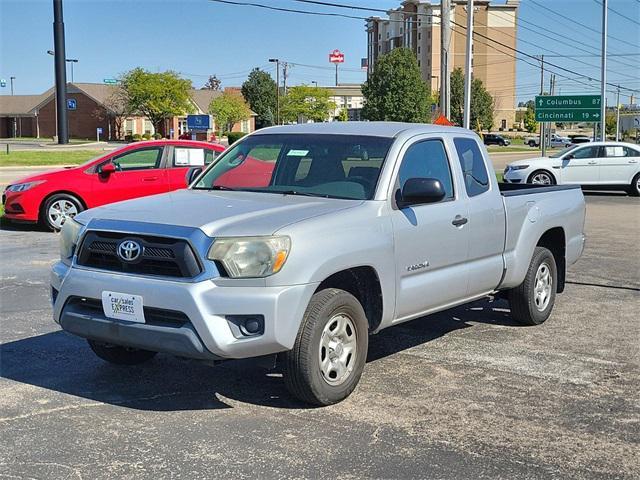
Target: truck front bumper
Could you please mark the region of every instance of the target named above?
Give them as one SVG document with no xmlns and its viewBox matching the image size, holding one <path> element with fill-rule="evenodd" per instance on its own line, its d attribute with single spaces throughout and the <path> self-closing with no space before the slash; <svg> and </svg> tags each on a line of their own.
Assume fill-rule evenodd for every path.
<svg viewBox="0 0 640 480">
<path fill-rule="evenodd" d="M 210 280 L 192 283 L 142 277 L 70 267 L 60 262 L 52 267 L 51 280 L 54 319 L 63 329 L 82 337 L 114 344 L 168 353 L 187 357 L 210 360 L 255 357 L 290 350 L 293 346 L 306 308 L 317 287 L 318 283 L 276 287 L 254 286 L 221 286 Z M 100 304 L 103 290 L 142 296 L 146 318 L 148 310 L 157 321 L 148 320 L 145 324 L 111 319 L 105 316 Z M 263 325 L 261 334 L 245 335 L 239 325 L 243 318 L 259 318 Z"/>
</svg>

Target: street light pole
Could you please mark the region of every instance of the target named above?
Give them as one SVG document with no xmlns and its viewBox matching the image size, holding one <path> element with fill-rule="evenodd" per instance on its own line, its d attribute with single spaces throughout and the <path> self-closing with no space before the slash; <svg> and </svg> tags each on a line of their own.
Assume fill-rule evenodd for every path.
<svg viewBox="0 0 640 480">
<path fill-rule="evenodd" d="M 74 63 L 78 63 L 78 59 L 65 59 L 66 62 L 71 64 L 71 83 L 74 83 Z"/>
<path fill-rule="evenodd" d="M 280 82 L 279 77 L 280 67 L 280 63 L 279 59 L 275 58 L 270 58 L 268 62 L 276 63 L 276 125 L 280 125 Z"/>
<path fill-rule="evenodd" d="M 10 86 L 11 94 L 13 97 L 14 93 L 14 81 L 16 78 L 15 76 L 11 76 L 10 79 Z"/>
<path fill-rule="evenodd" d="M 602 41 L 601 64 L 601 110 L 600 121 L 601 129 L 600 136 L 601 141 L 606 141 L 606 83 L 607 53 L 607 28 L 608 23 L 607 19 L 608 11 L 608 0 L 602 0 Z"/>
<path fill-rule="evenodd" d="M 616 105 L 616 141 L 619 141 L 620 131 L 620 88 L 618 84 L 617 88 Z"/>
<path fill-rule="evenodd" d="M 440 99 L 440 111 L 446 118 L 450 119 L 450 88 L 449 51 L 451 36 L 451 26 L 450 22 L 451 8 L 451 0 L 441 0 L 441 28 L 440 71 L 440 85 L 439 89 Z"/>
<path fill-rule="evenodd" d="M 65 45 L 63 15 L 62 0 L 53 0 L 54 18 L 53 26 L 54 34 L 54 52 L 55 64 L 56 96 L 58 135 L 58 144 L 69 144 L 66 103 L 66 84 Z"/>
</svg>

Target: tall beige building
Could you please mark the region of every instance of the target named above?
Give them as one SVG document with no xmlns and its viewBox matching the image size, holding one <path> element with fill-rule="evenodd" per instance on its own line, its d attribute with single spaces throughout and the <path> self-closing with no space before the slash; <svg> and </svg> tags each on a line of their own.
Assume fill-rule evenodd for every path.
<svg viewBox="0 0 640 480">
<path fill-rule="evenodd" d="M 506 0 L 506 3 L 491 4 L 489 0 L 474 0 L 474 29 L 478 34 L 474 35 L 473 50 L 473 77 L 481 80 L 494 99 L 494 129 L 508 129 L 514 126 L 516 107 L 516 67 L 515 52 L 482 37 L 488 37 L 509 47 L 516 48 L 517 18 L 519 0 Z M 389 11 L 388 18 L 370 17 L 367 22 L 369 72 L 374 71 L 376 61 L 381 55 L 399 47 L 409 47 L 415 54 L 424 80 L 431 84 L 432 91 L 440 91 L 440 5 L 424 0 L 404 0 L 400 7 Z M 467 0 L 452 0 L 450 57 L 451 69 L 461 68 L 464 72 L 466 49 Z"/>
</svg>

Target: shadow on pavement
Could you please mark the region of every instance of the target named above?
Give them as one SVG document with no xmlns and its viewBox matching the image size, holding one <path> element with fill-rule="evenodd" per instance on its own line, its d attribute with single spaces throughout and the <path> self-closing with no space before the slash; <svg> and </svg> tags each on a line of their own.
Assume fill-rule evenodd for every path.
<svg viewBox="0 0 640 480">
<path fill-rule="evenodd" d="M 11 231 L 31 231 L 46 232 L 47 230 L 43 228 L 37 223 L 27 223 L 13 222 L 2 216 L 0 219 L 0 230 Z"/>
<path fill-rule="evenodd" d="M 133 367 L 119 367 L 103 362 L 92 353 L 85 341 L 61 331 L 50 333 L 18 340 L 0 345 L 0 377 L 35 386 L 108 404 L 142 410 L 169 411 L 232 408 L 221 396 L 245 403 L 281 408 L 296 409 L 309 407 L 292 398 L 287 392 L 279 369 L 270 370 L 257 366 L 256 360 L 237 360 L 214 366 L 161 354 L 146 364 Z M 370 339 L 368 362 L 374 362 L 407 349 L 429 342 L 459 329 L 470 328 L 476 323 L 515 326 L 503 301 L 490 302 L 484 300 L 385 330 Z"/>
</svg>

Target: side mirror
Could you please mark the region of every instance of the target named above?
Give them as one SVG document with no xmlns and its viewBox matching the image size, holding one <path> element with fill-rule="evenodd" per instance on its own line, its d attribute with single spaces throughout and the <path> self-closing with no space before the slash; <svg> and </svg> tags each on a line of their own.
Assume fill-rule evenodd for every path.
<svg viewBox="0 0 640 480">
<path fill-rule="evenodd" d="M 115 164 L 111 163 L 106 163 L 99 168 L 99 172 L 101 175 L 108 176 L 116 172 Z"/>
<path fill-rule="evenodd" d="M 187 172 L 185 178 L 187 186 L 190 186 L 193 182 L 200 174 L 203 170 L 203 168 L 201 167 L 191 167 Z"/>
<path fill-rule="evenodd" d="M 401 208 L 411 205 L 415 205 L 439 202 L 445 197 L 446 193 L 441 183 L 438 179 L 430 178 L 410 178 L 405 183 L 402 189 L 398 203 Z"/>
</svg>

